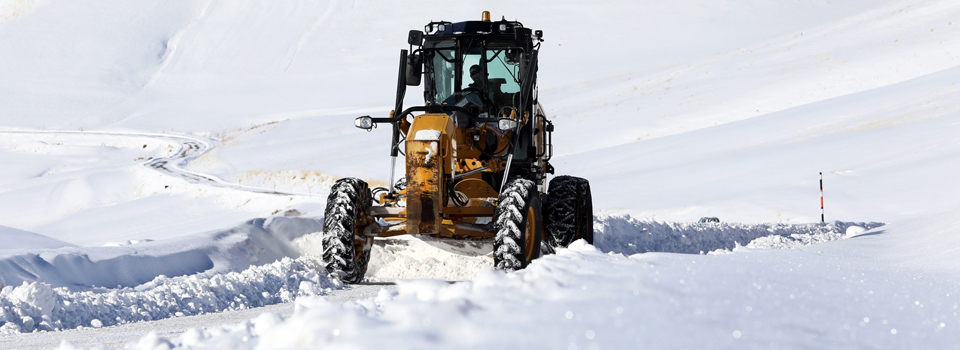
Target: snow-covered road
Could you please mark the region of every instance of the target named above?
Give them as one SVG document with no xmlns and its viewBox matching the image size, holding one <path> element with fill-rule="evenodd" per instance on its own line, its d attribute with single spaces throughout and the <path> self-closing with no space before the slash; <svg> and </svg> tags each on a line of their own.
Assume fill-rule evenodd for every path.
<svg viewBox="0 0 960 350">
<path fill-rule="evenodd" d="M 143 165 L 164 174 L 184 180 L 191 183 L 258 193 L 281 195 L 311 195 L 306 193 L 287 192 L 228 182 L 214 175 L 186 169 L 190 162 L 213 150 L 217 143 L 212 139 L 186 135 L 162 134 L 135 132 L 117 132 L 50 130 L 37 131 L 9 130 L 0 132 L 5 142 L 20 144 L 40 143 L 58 146 L 94 145 L 98 143 L 102 146 L 112 146 L 146 150 L 151 145 L 163 147 L 168 154 L 145 159 Z"/>
</svg>

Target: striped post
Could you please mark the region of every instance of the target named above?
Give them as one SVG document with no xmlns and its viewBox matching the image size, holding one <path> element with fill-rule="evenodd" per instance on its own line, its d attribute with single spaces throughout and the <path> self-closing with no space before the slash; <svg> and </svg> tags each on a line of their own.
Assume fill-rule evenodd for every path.
<svg viewBox="0 0 960 350">
<path fill-rule="evenodd" d="M 821 214 L 821 224 L 825 224 L 824 208 L 823 191 L 823 179 L 822 172 L 820 172 L 820 194 Z"/>
</svg>

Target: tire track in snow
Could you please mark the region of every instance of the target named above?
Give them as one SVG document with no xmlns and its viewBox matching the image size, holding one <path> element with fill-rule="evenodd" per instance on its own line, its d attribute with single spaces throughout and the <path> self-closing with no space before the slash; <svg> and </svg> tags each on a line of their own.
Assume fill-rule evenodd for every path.
<svg viewBox="0 0 960 350">
<path fill-rule="evenodd" d="M 21 131 L 0 131 L 0 134 L 32 135 L 60 135 L 83 136 L 94 136 L 124 138 L 144 138 L 178 144 L 180 148 L 172 156 L 152 158 L 142 165 L 164 174 L 181 179 L 193 184 L 203 185 L 240 190 L 248 192 L 277 195 L 313 196 L 311 194 L 294 192 L 285 192 L 271 189 L 249 186 L 228 182 L 214 175 L 184 169 L 190 162 L 204 155 L 215 148 L 214 141 L 198 137 L 179 135 L 127 132 L 72 131 L 59 130 L 41 131 Z"/>
</svg>

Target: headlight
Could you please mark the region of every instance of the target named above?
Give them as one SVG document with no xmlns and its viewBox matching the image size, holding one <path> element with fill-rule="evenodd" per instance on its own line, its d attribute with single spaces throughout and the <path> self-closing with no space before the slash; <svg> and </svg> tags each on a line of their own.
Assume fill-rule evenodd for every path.
<svg viewBox="0 0 960 350">
<path fill-rule="evenodd" d="M 373 125 L 372 117 L 368 116 L 362 116 L 355 119 L 355 127 L 363 129 L 368 130 L 372 129 Z"/>
<path fill-rule="evenodd" d="M 498 125 L 501 130 L 510 130 L 514 129 L 518 126 L 518 122 L 514 120 L 510 119 L 500 119 Z"/>
</svg>

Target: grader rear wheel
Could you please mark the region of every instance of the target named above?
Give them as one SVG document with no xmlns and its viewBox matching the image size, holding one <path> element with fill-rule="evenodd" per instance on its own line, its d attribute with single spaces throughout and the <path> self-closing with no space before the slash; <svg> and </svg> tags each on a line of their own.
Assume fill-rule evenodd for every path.
<svg viewBox="0 0 960 350">
<path fill-rule="evenodd" d="M 322 239 L 323 251 L 322 258 L 328 273 L 346 283 L 358 283 L 362 281 L 368 265 L 372 243 L 372 238 L 365 238 L 360 234 L 362 229 L 357 221 L 365 214 L 371 204 L 370 192 L 366 183 L 360 179 L 352 178 L 339 179 L 332 187 L 325 210 L 324 225 L 324 231 Z"/>
<path fill-rule="evenodd" d="M 507 184 L 499 197 L 499 203 L 494 216 L 494 225 L 496 233 L 494 244 L 494 265 L 497 269 L 513 271 L 525 268 L 533 259 L 540 256 L 543 227 L 542 213 L 540 197 L 535 183 L 525 179 L 516 179 Z"/>
<path fill-rule="evenodd" d="M 594 244 L 593 225 L 592 200 L 589 182 L 585 179 L 571 176 L 557 176 L 550 181 L 545 212 L 547 242 L 554 247 L 566 247 L 576 239 L 585 239 L 589 244 Z"/>
</svg>

